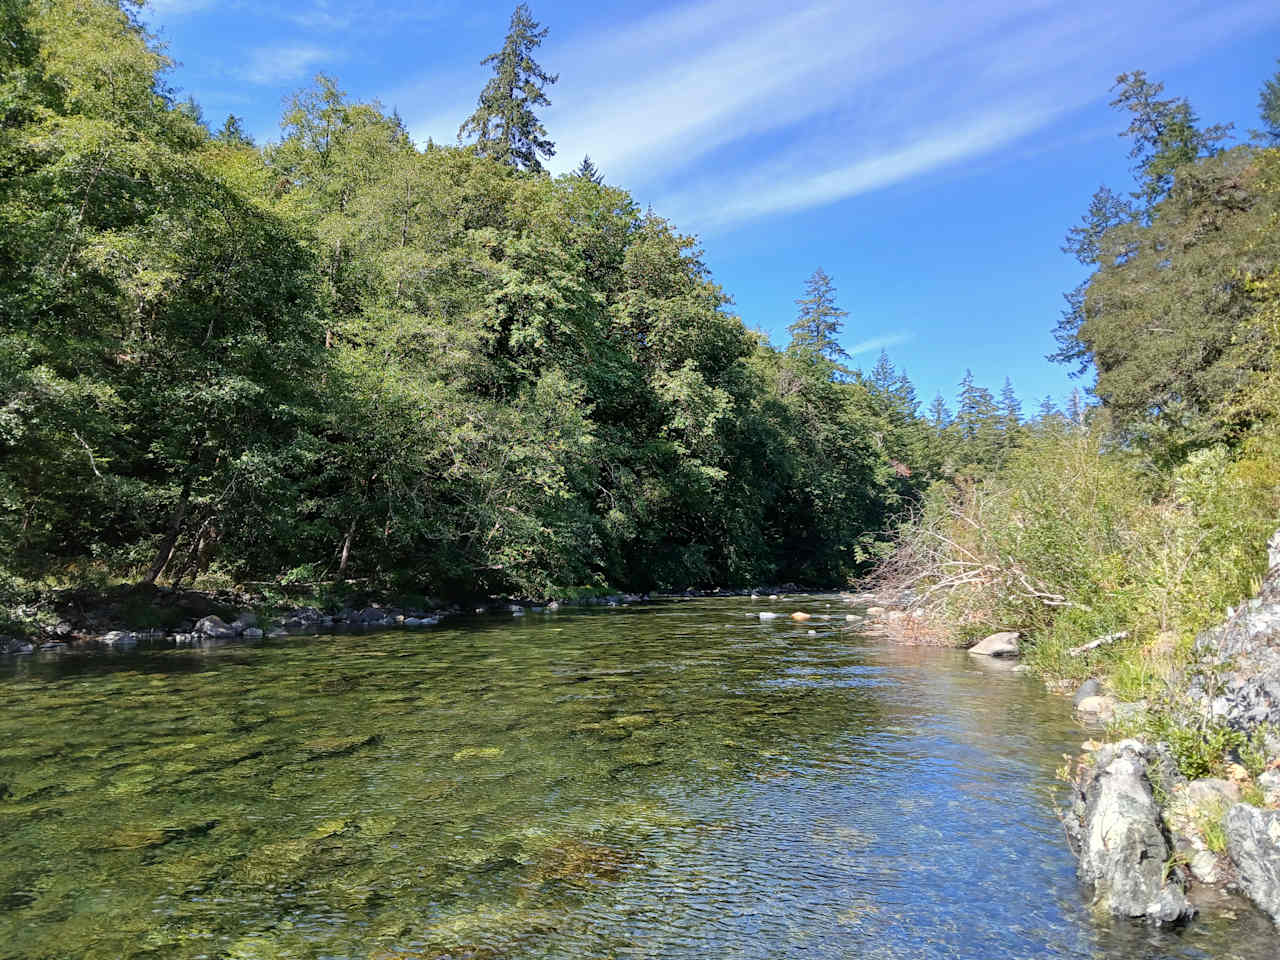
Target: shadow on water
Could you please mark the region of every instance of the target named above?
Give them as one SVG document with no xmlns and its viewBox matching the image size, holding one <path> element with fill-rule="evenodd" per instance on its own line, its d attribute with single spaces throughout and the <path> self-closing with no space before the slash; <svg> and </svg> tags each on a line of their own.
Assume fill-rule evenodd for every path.
<svg viewBox="0 0 1280 960">
<path fill-rule="evenodd" d="M 840 957 L 1275 958 L 1280 938 L 1253 910 L 1170 933 L 1090 918 L 1054 813 L 1060 755 L 1079 743 L 1064 704 L 1022 676 L 986 669 L 958 652 L 877 645 L 845 629 L 842 607 L 806 597 L 805 608 L 841 618 L 760 623 L 749 600 L 705 600 L 586 612 L 474 618 L 424 632 L 306 638 L 199 649 L 138 650 L 109 657 L 10 662 L 0 683 L 0 958 Z"/>
</svg>

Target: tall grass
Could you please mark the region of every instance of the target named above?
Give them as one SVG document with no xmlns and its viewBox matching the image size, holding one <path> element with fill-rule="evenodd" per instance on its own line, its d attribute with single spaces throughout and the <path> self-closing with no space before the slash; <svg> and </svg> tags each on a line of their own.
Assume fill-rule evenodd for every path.
<svg viewBox="0 0 1280 960">
<path fill-rule="evenodd" d="M 1100 426 L 1087 427 L 1054 418 L 1029 428 L 1025 443 L 1013 452 L 1002 469 L 979 483 L 936 484 L 915 518 L 902 528 L 895 551 L 879 574 L 898 587 L 911 587 L 960 642 L 994 629 L 1015 629 L 1024 633 L 1030 662 L 1049 678 L 1062 681 L 1100 674 L 1125 698 L 1149 697 L 1171 684 L 1190 657 L 1194 636 L 1254 589 L 1265 570 L 1267 538 L 1280 522 L 1280 461 L 1274 445 L 1257 445 L 1238 455 L 1221 446 L 1198 451 L 1173 470 L 1158 470 L 1136 453 L 1114 445 Z M 1073 653 L 1095 639 L 1120 633 L 1125 638 Z"/>
</svg>

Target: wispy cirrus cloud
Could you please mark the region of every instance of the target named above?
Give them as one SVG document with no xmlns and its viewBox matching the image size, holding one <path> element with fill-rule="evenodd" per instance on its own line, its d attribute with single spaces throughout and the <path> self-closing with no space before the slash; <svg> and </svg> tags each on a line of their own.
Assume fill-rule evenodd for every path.
<svg viewBox="0 0 1280 960">
<path fill-rule="evenodd" d="M 851 357 L 883 350 L 909 342 L 913 338 L 913 334 L 906 332 L 883 335 L 863 340 L 846 348 L 847 352 Z"/>
<path fill-rule="evenodd" d="M 217 0 L 147 0 L 145 8 L 159 17 L 170 18 L 185 16 L 199 12 L 214 6 Z"/>
<path fill-rule="evenodd" d="M 245 68 L 244 75 L 249 82 L 260 85 L 273 85 L 300 79 L 322 64 L 335 62 L 342 58 L 338 52 L 324 47 L 311 45 L 260 48 L 253 51 Z"/>
<path fill-rule="evenodd" d="M 754 0 L 697 0 L 655 14 L 573 37 L 554 33 L 538 59 L 562 77 L 544 119 L 560 149 L 551 169 L 566 170 L 589 153 L 612 182 L 626 183 L 694 229 L 724 228 L 746 220 L 819 206 L 960 165 L 1052 128 L 1065 114 L 1104 97 L 1115 73 L 1141 65 L 1170 65 L 1247 29 L 1280 24 L 1280 8 L 1271 0 L 1069 0 L 972 0 L 964 4 L 940 4 L 931 0 L 805 0 L 794 6 Z M 415 112 L 413 83 L 387 99 L 402 106 L 416 134 L 450 141 L 473 99 L 460 94 L 441 104 L 438 91 L 478 88 L 479 76 L 420 78 L 417 89 L 433 92 L 431 113 Z"/>
</svg>

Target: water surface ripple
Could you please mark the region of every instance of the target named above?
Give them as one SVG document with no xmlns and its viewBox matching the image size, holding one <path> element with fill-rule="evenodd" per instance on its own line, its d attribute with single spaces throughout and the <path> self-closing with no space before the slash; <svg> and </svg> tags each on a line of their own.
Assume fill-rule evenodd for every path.
<svg viewBox="0 0 1280 960">
<path fill-rule="evenodd" d="M 1280 941 L 1270 923 L 1249 908 L 1172 933 L 1090 917 L 1055 815 L 1055 766 L 1081 741 L 1063 700 L 1047 696 L 1035 682 L 951 651 L 879 645 L 848 630 L 833 598 L 805 598 L 806 610 L 836 615 L 800 626 L 750 616 L 768 606 L 746 600 L 704 600 L 615 609 L 452 621 L 430 633 L 360 635 L 0 662 L 0 958 L 254 958 L 893 958 L 1276 958 Z"/>
</svg>

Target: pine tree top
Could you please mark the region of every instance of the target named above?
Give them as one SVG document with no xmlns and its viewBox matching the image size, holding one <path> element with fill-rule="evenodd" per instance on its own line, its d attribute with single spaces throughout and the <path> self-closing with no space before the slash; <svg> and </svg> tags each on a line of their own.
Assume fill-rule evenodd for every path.
<svg viewBox="0 0 1280 960">
<path fill-rule="evenodd" d="M 513 12 L 503 47 L 480 62 L 482 66 L 493 65 L 493 76 L 481 91 L 475 112 L 459 127 L 459 141 L 474 136 L 476 152 L 517 168 L 538 172 L 543 170 L 541 160 L 555 155 L 555 146 L 532 108 L 551 105 L 544 89 L 558 81 L 558 75 L 548 74 L 533 58 L 532 53 L 547 35 L 549 30 L 533 20 L 528 4 L 520 3 Z"/>
<path fill-rule="evenodd" d="M 794 351 L 809 351 L 836 365 L 851 358 L 840 344 L 838 338 L 843 329 L 843 320 L 848 314 L 836 304 L 836 292 L 832 280 L 822 269 L 818 267 L 805 283 L 805 296 L 795 301 L 799 311 L 797 319 L 787 328 L 792 337 L 790 349 Z"/>
</svg>

